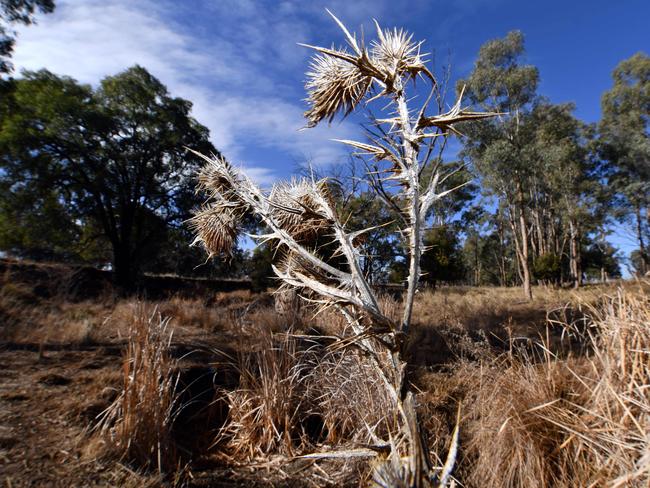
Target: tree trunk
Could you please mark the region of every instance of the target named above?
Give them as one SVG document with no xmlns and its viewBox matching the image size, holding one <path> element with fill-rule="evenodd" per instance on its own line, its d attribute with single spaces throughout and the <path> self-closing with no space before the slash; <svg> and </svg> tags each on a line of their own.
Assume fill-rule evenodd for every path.
<svg viewBox="0 0 650 488">
<path fill-rule="evenodd" d="M 570 235 L 570 264 L 571 278 L 574 284 L 574 288 L 579 288 L 582 284 L 581 254 L 580 237 L 577 222 L 570 219 L 569 221 Z"/>
<path fill-rule="evenodd" d="M 474 285 L 479 287 L 480 283 L 480 273 L 479 250 L 479 239 L 478 232 L 475 236 L 475 260 Z"/>
<path fill-rule="evenodd" d="M 537 208 L 532 211 L 533 221 L 533 225 L 536 239 L 531 239 L 531 243 L 536 244 L 532 246 L 534 255 L 540 256 L 546 253 L 546 248 L 544 236 L 543 225 L 544 218 L 540 214 L 540 212 Z"/>
<path fill-rule="evenodd" d="M 499 243 L 499 254 L 498 261 L 500 264 L 500 286 L 507 286 L 506 260 L 505 249 L 504 227 L 502 221 L 499 221 L 498 225 Z"/>
<path fill-rule="evenodd" d="M 114 279 L 115 283 L 121 292 L 131 292 L 135 288 L 135 284 L 139 269 L 139 258 L 138 254 L 135 250 L 139 244 L 137 235 L 134 236 L 134 230 L 137 208 L 132 202 L 123 202 L 119 204 L 118 214 L 119 216 L 119 229 L 118 233 L 119 237 L 113 245 L 114 261 Z"/>
<path fill-rule="evenodd" d="M 532 300 L 531 276 L 529 262 L 529 251 L 527 226 L 525 216 L 525 210 L 523 192 L 520 185 L 518 185 L 517 194 L 518 224 L 516 223 L 513 206 L 510 209 L 510 223 L 513 234 L 513 239 L 515 242 L 515 248 L 519 266 L 519 273 L 523 287 L 525 296 L 527 300 Z"/>
<path fill-rule="evenodd" d="M 129 250 L 125 245 L 120 245 L 113 249 L 113 281 L 117 288 L 122 292 L 127 292 L 132 291 L 135 284 L 135 280 L 136 274 Z"/>
<path fill-rule="evenodd" d="M 528 300 L 532 300 L 531 278 L 530 269 L 528 261 L 529 256 L 528 243 L 527 229 L 523 207 L 520 209 L 519 222 L 521 237 L 521 259 L 524 294 Z"/>
<path fill-rule="evenodd" d="M 640 204 L 637 203 L 635 206 L 635 212 L 637 224 L 637 238 L 639 245 L 639 251 L 642 262 L 641 263 L 642 269 L 638 271 L 640 271 L 643 276 L 648 270 L 648 258 L 645 246 L 644 238 L 643 233 L 641 211 Z"/>
<path fill-rule="evenodd" d="M 575 288 L 580 288 L 583 284 L 583 276 L 582 261 L 582 257 L 581 234 L 580 229 L 578 225 L 576 225 L 576 229 L 577 233 L 576 238 L 575 261 L 576 277 L 576 281 Z"/>
</svg>

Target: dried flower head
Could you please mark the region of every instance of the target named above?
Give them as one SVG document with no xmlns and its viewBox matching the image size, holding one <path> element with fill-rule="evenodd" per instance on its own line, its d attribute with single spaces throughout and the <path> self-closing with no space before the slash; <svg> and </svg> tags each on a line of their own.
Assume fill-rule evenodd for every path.
<svg viewBox="0 0 650 488">
<path fill-rule="evenodd" d="M 222 169 L 222 168 L 214 164 L 205 164 L 199 172 L 197 189 L 205 191 L 210 194 L 216 193 L 221 194 L 227 193 L 231 188 L 231 186 Z"/>
<path fill-rule="evenodd" d="M 422 72 L 429 74 L 420 53 L 420 49 L 421 43 L 413 43 L 412 36 L 402 29 L 384 30 L 376 23 L 378 39 L 371 42 L 371 47 L 372 63 L 383 73 L 384 77 L 382 81 L 388 86 L 393 86 L 396 78 L 400 77 L 407 73 L 412 77 Z"/>
<path fill-rule="evenodd" d="M 239 232 L 239 225 L 240 217 L 231 207 L 216 205 L 211 205 L 200 210 L 190 221 L 190 223 L 197 235 L 192 245 L 201 244 L 210 256 L 221 255 L 230 256 L 236 243 Z"/>
<path fill-rule="evenodd" d="M 284 182 L 275 185 L 269 196 L 269 202 L 273 209 L 273 216 L 283 230 L 287 232 L 296 240 L 302 242 L 311 241 L 324 230 L 328 229 L 330 225 L 317 198 L 319 194 L 322 195 L 326 186 L 324 182 L 314 183 L 305 179 L 300 180 L 294 180 L 288 183 Z"/>
<path fill-rule="evenodd" d="M 274 267 L 279 276 L 295 277 L 300 276 L 334 287 L 341 287 L 340 283 L 321 269 L 311 263 L 298 254 L 282 246 L 276 250 Z M 284 289 L 299 288 L 301 296 L 305 298 L 319 300 L 324 298 L 317 293 L 315 293 L 309 287 L 301 284 L 302 279 L 298 279 L 296 283 L 291 283 L 280 281 L 279 289 Z M 318 256 L 321 254 L 315 249 L 310 250 L 314 255 Z"/>
<path fill-rule="evenodd" d="M 344 33 L 351 52 L 346 49 L 330 49 L 302 44 L 315 50 L 320 54 L 315 55 L 310 66 L 306 88 L 309 95 L 307 99 L 311 106 L 305 115 L 309 122 L 308 127 L 313 127 L 323 119 L 331 121 L 340 110 L 344 117 L 353 111 L 357 105 L 370 90 L 374 80 L 386 94 L 395 93 L 401 89 L 397 79 L 406 76 L 412 78 L 419 74 L 426 75 L 435 85 L 435 79 L 425 66 L 420 50 L 421 43 L 414 43 L 411 35 L 400 29 L 382 30 L 376 22 L 378 39 L 371 42 L 371 54 L 345 27 L 330 11 L 330 14 Z"/>
<path fill-rule="evenodd" d="M 295 253 L 288 250 L 280 250 L 276 266 L 282 273 L 294 276 L 296 272 L 306 275 L 313 275 L 313 267 L 298 255 Z M 283 283 L 281 286 L 285 288 L 290 287 L 290 285 Z"/>
<path fill-rule="evenodd" d="M 240 184 L 240 176 L 228 161 L 221 157 L 206 158 L 207 164 L 199 171 L 198 180 L 197 191 L 205 193 L 207 197 L 226 206 L 240 206 L 244 204 L 238 196 L 234 188 Z"/>
<path fill-rule="evenodd" d="M 308 93 L 307 101 L 312 105 L 309 110 L 304 113 L 309 122 L 308 127 L 312 127 L 318 124 L 321 120 L 326 118 L 330 123 L 338 112 L 342 112 L 345 117 L 354 110 L 359 102 L 366 94 L 371 86 L 372 78 L 363 74 L 359 67 L 340 58 L 325 54 L 320 54 L 313 57 L 307 76 L 306 89 Z M 344 50 L 339 52 L 347 54 Z"/>
</svg>

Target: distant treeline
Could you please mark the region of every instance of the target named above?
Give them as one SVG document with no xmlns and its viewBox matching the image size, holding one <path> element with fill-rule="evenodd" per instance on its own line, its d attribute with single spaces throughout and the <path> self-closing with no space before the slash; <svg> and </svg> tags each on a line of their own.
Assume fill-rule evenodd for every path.
<svg viewBox="0 0 650 488">
<path fill-rule="evenodd" d="M 73 301 L 80 301 L 93 299 L 110 298 L 123 290 L 115 290 L 113 272 L 87 266 L 41 263 L 22 260 L 0 259 L 0 273 L 3 285 L 9 283 L 12 288 L 24 287 L 36 297 L 42 299 L 58 298 Z M 252 290 L 252 282 L 246 279 L 213 279 L 166 275 L 158 275 L 142 274 L 132 290 L 142 297 L 150 300 L 165 299 L 176 296 L 206 300 L 208 302 L 213 299 L 216 292 L 229 292 L 239 290 Z M 11 292 L 3 288 L 5 294 Z"/>
</svg>

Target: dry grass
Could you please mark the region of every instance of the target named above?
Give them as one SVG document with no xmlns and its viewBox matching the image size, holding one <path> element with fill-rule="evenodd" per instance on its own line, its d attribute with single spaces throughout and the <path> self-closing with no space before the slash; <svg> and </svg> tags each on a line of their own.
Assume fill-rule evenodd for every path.
<svg viewBox="0 0 650 488">
<path fill-rule="evenodd" d="M 607 300 L 602 308 L 592 310 L 593 329 L 587 330 L 595 350 L 585 366 L 586 371 L 581 377 L 581 383 L 586 391 L 586 400 L 581 404 L 570 403 L 573 408 L 562 409 L 558 404 L 540 412 L 540 416 L 558 425 L 568 436 L 565 444 L 567 468 L 574 472 L 573 485 L 596 486 L 608 484 L 616 487 L 627 486 L 650 487 L 650 298 L 644 294 L 631 294 L 620 289 L 617 294 Z M 576 463 L 582 469 L 574 469 Z"/>
<path fill-rule="evenodd" d="M 224 392 L 229 408 L 228 420 L 217 439 L 224 447 L 229 460 L 234 461 L 266 460 L 275 455 L 293 456 L 310 452 L 325 445 L 353 447 L 375 443 L 378 436 L 394 430 L 395 419 L 386 416 L 391 410 L 392 404 L 377 372 L 364 358 L 353 352 L 329 349 L 327 337 L 317 335 L 307 339 L 300 334 L 294 335 L 308 318 L 303 317 L 295 328 L 278 327 L 282 320 L 262 310 L 242 320 L 238 362 L 239 388 Z M 318 318 L 319 328 L 327 333 L 341 332 L 345 321 L 333 312 L 330 317 L 327 313 Z"/>
<path fill-rule="evenodd" d="M 313 365 L 308 378 L 306 395 L 311 406 L 311 412 L 322 424 L 322 436 L 325 443 L 332 445 L 358 445 L 375 444 L 378 438 L 395 431 L 395 419 L 388 415 L 392 408 L 392 400 L 388 395 L 380 377 L 373 365 L 360 355 L 347 351 L 339 352 L 325 354 Z"/>
<path fill-rule="evenodd" d="M 570 290 L 541 287 L 534 287 L 534 301 L 525 301 L 519 288 L 460 287 L 444 288 L 435 291 L 425 290 L 420 293 L 414 309 L 415 320 L 419 323 L 433 326 L 441 324 L 458 325 L 469 331 L 483 330 L 487 332 L 501 333 L 508 324 L 514 327 L 513 332 L 524 334 L 535 331 L 546 323 L 547 314 L 556 310 L 561 310 L 568 302 L 577 308 L 598 302 L 603 294 L 616 289 L 615 285 L 604 287 L 590 287 L 577 290 Z"/>
<path fill-rule="evenodd" d="M 0 338 L 7 341 L 40 343 L 45 342 L 61 344 L 84 344 L 94 340 L 94 336 L 97 326 L 101 324 L 101 306 L 95 303 L 85 303 L 84 306 L 76 307 L 72 304 L 61 301 L 57 303 L 52 301 L 40 299 L 33 288 L 21 283 L 6 282 L 0 288 L 0 315 L 3 323 L 0 332 Z"/>
<path fill-rule="evenodd" d="M 577 292 L 537 288 L 533 303 L 522 303 L 519 289 L 445 289 L 421 292 L 416 300 L 409 378 L 421 392 L 417 395 L 418 408 L 435 466 L 442 466 L 448 451 L 458 405 L 461 409 L 459 453 L 453 476 L 466 487 L 618 486 L 645 487 L 650 483 L 650 380 L 650 303 L 643 283 L 589 288 Z M 227 407 L 212 428 L 217 430 L 226 417 L 213 450 L 231 466 L 253 462 L 275 465 L 276 484 L 297 483 L 303 475 L 324 484 L 343 478 L 346 483 L 370 479 L 367 459 L 299 462 L 292 456 L 365 446 L 392 429 L 387 399 L 371 366 L 353 350 L 331 350 L 329 336 L 344 334 L 345 322 L 333 309 L 312 318 L 309 308 L 292 321 L 273 313 L 271 297 L 243 292 L 215 294 L 201 299 L 174 298 L 140 304 L 131 299 L 76 302 L 39 298 L 31 288 L 6 282 L 0 289 L 0 310 L 5 320 L 4 337 L 23 343 L 69 344 L 96 351 L 89 363 L 113 361 L 98 348 L 126 344 L 125 361 L 117 399 L 104 418 L 100 447 L 105 456 L 96 462 L 106 464 L 122 458 L 133 472 L 147 468 L 152 475 L 132 475 L 146 483 L 155 479 L 159 470 L 173 472 L 178 466 L 178 453 L 188 445 L 173 433 L 175 372 L 195 366 L 201 355 L 177 364 L 171 354 L 185 354 L 185 344 L 203 343 L 235 352 L 239 359 L 215 366 L 218 374 L 229 367 L 235 383 L 205 383 Z M 61 402 L 71 422 L 90 422 L 115 399 L 105 387 L 116 383 L 118 370 L 105 377 L 79 364 L 79 374 L 65 373 L 66 378 L 89 385 L 87 398 Z M 149 321 L 155 308 L 170 319 L 163 328 L 158 320 Z M 381 307 L 388 312 L 398 308 L 392 299 L 384 298 Z M 175 340 L 169 350 L 169 333 L 173 331 Z M 303 334 L 317 334 L 311 341 L 304 339 Z M 293 479 L 291 473 L 310 465 Z M 560 342 L 570 344 L 558 354 Z"/>
<path fill-rule="evenodd" d="M 121 393 L 107 410 L 103 413 L 97 426 L 97 430 L 105 446 L 103 455 L 113 455 L 120 459 L 143 469 L 153 469 L 161 473 L 169 472 L 177 468 L 177 459 L 175 446 L 172 439 L 171 430 L 177 408 L 176 394 L 177 378 L 173 373 L 177 362 L 171 358 L 168 350 L 172 337 L 168 327 L 168 321 L 155 314 L 147 315 L 143 308 L 135 316 L 130 328 L 130 336 L 123 363 L 123 385 Z"/>
<path fill-rule="evenodd" d="M 473 486 L 518 487 L 535 487 L 558 486 L 558 480 L 563 474 L 558 456 L 558 449 L 564 439 L 563 433 L 552 423 L 539 416 L 540 406 L 551 404 L 573 394 L 573 378 L 564 364 L 551 362 L 538 364 L 517 361 L 506 367 L 496 364 L 479 369 L 476 365 L 466 366 L 457 373 L 463 376 L 470 390 L 463 404 L 465 424 L 463 445 L 467 461 L 460 469 L 461 473 L 466 470 L 467 481 Z"/>
<path fill-rule="evenodd" d="M 466 486 L 521 487 L 625 486 L 646 487 L 650 481 L 649 455 L 650 406 L 650 302 L 642 290 L 620 289 L 612 296 L 600 296 L 596 304 L 583 304 L 589 326 L 586 330 L 565 323 L 570 332 L 586 335 L 591 344 L 588 354 L 563 358 L 553 355 L 541 339 L 538 343 L 536 355 L 514 345 L 512 351 L 476 361 L 461 360 L 449 365 L 447 373 L 430 374 L 421 378 L 425 411 L 434 417 L 427 422 L 432 445 L 440 457 L 444 455 L 453 419 L 453 404 L 462 403 L 461 444 L 462 457 L 455 474 Z"/>
<path fill-rule="evenodd" d="M 217 441 L 225 440 L 227 454 L 230 459 L 239 461 L 263 458 L 276 453 L 291 456 L 300 451 L 300 447 L 305 441 L 305 434 L 300 421 L 300 417 L 305 409 L 303 403 L 302 392 L 309 351 L 299 350 L 295 340 L 286 334 L 280 342 L 273 339 L 272 331 L 262 331 L 259 350 L 241 354 L 238 362 L 239 378 L 239 388 L 225 392 L 229 407 L 228 421 L 220 433 Z"/>
</svg>

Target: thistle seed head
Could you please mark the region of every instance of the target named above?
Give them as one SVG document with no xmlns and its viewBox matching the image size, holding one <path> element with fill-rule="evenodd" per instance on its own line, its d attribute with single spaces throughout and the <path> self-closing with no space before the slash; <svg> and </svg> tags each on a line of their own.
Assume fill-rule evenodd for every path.
<svg viewBox="0 0 650 488">
<path fill-rule="evenodd" d="M 211 159 L 201 169 L 198 175 L 198 180 L 197 191 L 204 191 L 210 197 L 222 199 L 228 199 L 233 193 L 233 181 L 237 181 L 237 176 L 232 167 L 225 159 Z"/>
<path fill-rule="evenodd" d="M 382 30 L 377 23 L 377 29 L 378 39 L 371 42 L 371 54 L 372 62 L 384 75 L 383 82 L 387 85 L 392 86 L 397 78 L 407 74 L 414 76 L 420 72 L 427 71 L 420 53 L 420 44 L 412 42 L 412 36 L 402 29 Z"/>
<path fill-rule="evenodd" d="M 311 240 L 318 235 L 325 229 L 329 228 L 329 223 L 316 197 L 324 183 L 315 184 L 307 180 L 294 180 L 288 183 L 283 182 L 275 185 L 269 196 L 269 202 L 273 208 L 273 217 L 283 229 L 299 242 L 303 242 Z"/>
<path fill-rule="evenodd" d="M 382 87 L 382 94 L 396 93 L 402 85 L 396 82 L 402 77 L 412 78 L 419 74 L 423 74 L 435 84 L 435 79 L 425 66 L 420 50 L 421 43 L 414 43 L 411 35 L 400 29 L 382 30 L 376 23 L 378 39 L 370 44 L 370 54 L 365 46 L 356 39 L 334 15 L 330 13 L 344 33 L 352 52 L 345 49 L 325 48 L 308 45 L 302 45 L 316 50 L 318 54 L 313 57 L 307 76 L 306 87 L 310 109 L 304 114 L 308 121 L 308 128 L 317 125 L 321 120 L 326 119 L 331 122 L 338 112 L 342 112 L 344 117 L 351 113 L 370 90 L 374 80 Z"/>
<path fill-rule="evenodd" d="M 337 283 L 316 267 L 298 254 L 281 246 L 277 251 L 277 261 L 276 268 L 284 274 L 294 277 L 297 273 L 325 284 L 333 285 Z M 290 288 L 293 286 L 286 283 L 282 283 L 281 288 Z M 312 294 L 306 289 L 301 292 L 307 296 Z M 309 250 L 315 255 L 319 254 L 316 249 Z"/>
<path fill-rule="evenodd" d="M 190 224 L 196 233 L 196 237 L 192 245 L 202 245 L 211 257 L 217 255 L 222 255 L 231 256 L 239 233 L 239 225 L 240 218 L 232 208 L 215 205 L 211 205 L 202 209 L 190 220 Z"/>
<path fill-rule="evenodd" d="M 325 54 L 318 54 L 313 57 L 307 76 L 307 81 L 305 85 L 308 95 L 307 100 L 311 107 L 304 114 L 308 121 L 308 127 L 312 127 L 318 124 L 321 120 L 327 119 L 330 123 L 338 112 L 342 112 L 344 117 L 354 110 L 359 102 L 366 94 L 371 86 L 372 78 L 361 71 L 358 66 L 336 57 Z M 341 54 L 348 55 L 345 51 L 340 50 Z"/>
</svg>

